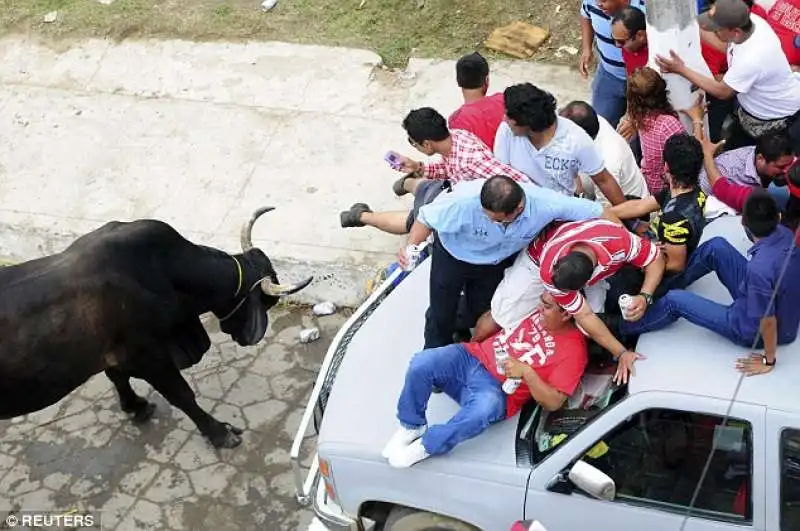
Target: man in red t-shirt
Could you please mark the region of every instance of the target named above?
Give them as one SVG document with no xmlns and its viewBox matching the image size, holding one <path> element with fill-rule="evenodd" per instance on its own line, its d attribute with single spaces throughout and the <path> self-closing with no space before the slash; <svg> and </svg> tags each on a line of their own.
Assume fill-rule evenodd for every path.
<svg viewBox="0 0 800 531">
<path fill-rule="evenodd" d="M 405 379 L 405 384 L 398 401 L 398 419 L 401 426 L 387 444 L 382 454 L 392 466 L 400 468 L 408 467 L 430 456 L 447 453 L 456 445 L 481 433 L 491 424 L 513 416 L 532 398 L 548 411 L 557 411 L 577 388 L 588 362 L 586 339 L 575 326 L 571 317 L 557 305 L 550 294 L 541 295 L 541 303 L 514 328 L 499 330 L 481 342 L 461 343 L 423 350 L 412 358 Z M 434 386 L 441 389 L 462 407 L 446 424 L 427 426 L 426 409 Z M 508 378 L 520 384 L 511 394 L 506 394 L 502 387 Z M 502 364 L 498 372 L 498 360 Z"/>
<path fill-rule="evenodd" d="M 505 115 L 504 96 L 502 91 L 487 97 L 489 82 L 489 65 L 485 58 L 475 51 L 460 58 L 456 64 L 456 76 L 458 85 L 462 91 L 464 104 L 449 116 L 448 125 L 450 129 L 464 129 L 474 134 L 485 143 L 490 150 L 494 150 L 494 143 L 496 132 Z"/>
<path fill-rule="evenodd" d="M 628 77 L 637 69 L 647 65 L 649 50 L 646 29 L 646 20 L 645 15 L 641 10 L 631 6 L 626 6 L 613 15 L 611 23 L 611 32 L 615 45 L 620 48 Z"/>
<path fill-rule="evenodd" d="M 662 254 L 654 243 L 630 232 L 622 225 L 603 219 L 593 219 L 584 221 L 564 223 L 544 230 L 532 241 L 527 250 L 519 253 L 512 266 L 508 268 L 491 301 L 491 310 L 480 317 L 472 340 L 480 340 L 500 328 L 511 328 L 544 290 L 549 292 L 566 311 L 575 317 L 577 325 L 590 337 L 620 362 L 614 380 L 626 383 L 634 362 L 641 357 L 638 353 L 630 351 L 611 333 L 606 325 L 595 313 L 603 312 L 607 287 L 603 281 L 628 265 L 644 270 L 644 281 L 641 290 L 629 310 L 629 316 L 633 321 L 641 318 L 662 278 L 665 266 Z"/>
</svg>

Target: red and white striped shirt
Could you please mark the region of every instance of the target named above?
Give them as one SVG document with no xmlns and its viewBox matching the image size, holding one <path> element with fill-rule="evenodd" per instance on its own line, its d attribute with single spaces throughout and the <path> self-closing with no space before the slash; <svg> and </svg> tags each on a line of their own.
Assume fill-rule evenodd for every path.
<svg viewBox="0 0 800 531">
<path fill-rule="evenodd" d="M 628 231 L 625 227 L 604 219 L 592 219 L 590 220 L 564 223 L 543 232 L 529 244 L 528 253 L 533 262 L 539 266 L 541 279 L 544 286 L 562 308 L 570 314 L 575 314 L 583 304 L 584 298 L 580 291 L 560 291 L 552 283 L 553 269 L 558 260 L 567 255 L 578 244 L 590 247 L 596 256 L 597 264 L 587 285 L 591 285 L 614 274 L 624 265 L 630 264 L 640 269 L 650 264 L 659 254 L 658 247 L 652 242 Z"/>
</svg>

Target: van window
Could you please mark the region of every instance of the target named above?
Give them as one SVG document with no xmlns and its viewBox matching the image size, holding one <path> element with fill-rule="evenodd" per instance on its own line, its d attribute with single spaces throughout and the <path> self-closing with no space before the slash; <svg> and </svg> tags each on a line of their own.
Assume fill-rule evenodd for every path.
<svg viewBox="0 0 800 531">
<path fill-rule="evenodd" d="M 781 531 L 800 531 L 800 430 L 792 429 L 787 429 L 782 432 L 781 441 Z"/>
<path fill-rule="evenodd" d="M 716 448 L 707 474 L 692 510 L 693 516 L 725 521 L 746 522 L 751 521 L 752 433 L 750 423 L 731 418 L 723 427 L 723 418 L 718 416 L 663 409 L 650 409 L 637 414 L 595 443 L 583 459 L 607 474 L 616 482 L 617 502 L 648 506 L 657 509 L 685 514 L 690 504 L 707 459 L 716 441 Z"/>
</svg>

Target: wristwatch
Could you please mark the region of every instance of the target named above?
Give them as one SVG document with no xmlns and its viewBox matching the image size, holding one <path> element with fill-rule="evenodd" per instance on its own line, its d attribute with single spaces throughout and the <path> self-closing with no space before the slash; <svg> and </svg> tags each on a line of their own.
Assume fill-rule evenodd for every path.
<svg viewBox="0 0 800 531">
<path fill-rule="evenodd" d="M 653 303 L 653 297 L 651 294 L 644 292 L 640 292 L 639 295 L 645 298 L 647 306 L 651 306 Z"/>
<path fill-rule="evenodd" d="M 767 358 L 765 354 L 763 354 L 761 358 L 762 358 L 762 364 L 766 366 L 771 366 L 769 367 L 775 366 L 777 359 L 778 358 L 773 359 L 772 363 L 768 362 Z"/>
</svg>

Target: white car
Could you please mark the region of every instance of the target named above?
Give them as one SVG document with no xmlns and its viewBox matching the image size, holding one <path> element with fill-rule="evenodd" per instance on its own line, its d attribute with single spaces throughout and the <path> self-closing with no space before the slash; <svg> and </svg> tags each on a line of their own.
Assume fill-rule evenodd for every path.
<svg viewBox="0 0 800 531">
<path fill-rule="evenodd" d="M 734 367 L 736 358 L 748 352 L 712 333 L 682 320 L 663 330 L 642 335 L 636 348 L 648 358 L 639 362 L 629 385 L 598 395 L 594 408 L 549 414 L 531 402 L 515 417 L 496 423 L 484 433 L 455 447 L 448 455 L 429 458 L 408 469 L 393 469 L 380 454 L 396 427 L 396 405 L 410 357 L 421 348 L 428 291 L 429 259 L 398 283 L 396 272 L 365 302 L 339 332 L 326 357 L 291 451 L 300 503 L 310 505 L 329 529 L 364 529 L 368 522 L 385 531 L 464 530 L 508 531 L 516 521 L 535 519 L 551 531 L 744 531 L 800 531 L 800 346 L 796 343 L 778 348 L 778 365 L 770 374 L 742 379 Z M 723 217 L 706 226 L 703 240 L 722 234 L 743 253 L 749 246 L 739 217 Z M 724 304 L 731 298 L 713 273 L 694 283 L 689 289 Z M 432 396 L 428 412 L 429 423 L 445 422 L 458 408 L 444 393 Z M 312 422 L 318 429 L 316 455 L 305 479 L 299 450 Z M 593 368 L 583 378 L 587 389 L 612 368 Z M 707 467 L 704 483 L 698 483 Z"/>
</svg>

